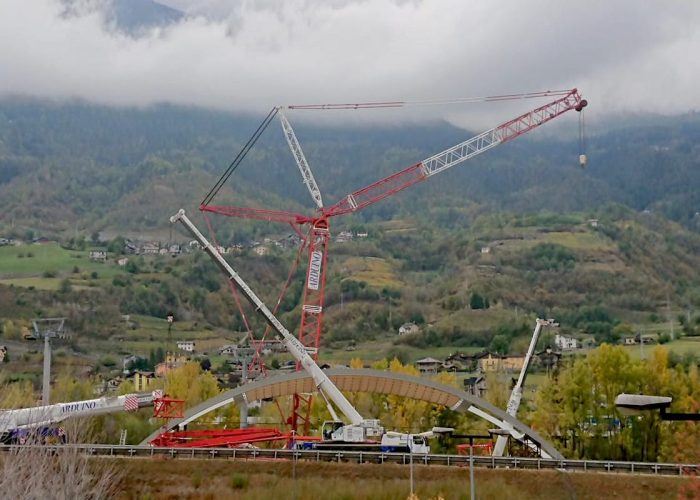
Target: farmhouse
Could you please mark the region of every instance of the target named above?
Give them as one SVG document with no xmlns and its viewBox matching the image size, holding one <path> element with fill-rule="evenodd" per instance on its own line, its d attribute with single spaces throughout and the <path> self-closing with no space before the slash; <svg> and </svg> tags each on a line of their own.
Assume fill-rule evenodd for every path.
<svg viewBox="0 0 700 500">
<path fill-rule="evenodd" d="M 416 333 L 420 332 L 420 327 L 414 323 L 413 322 L 409 322 L 402 325 L 401 325 L 397 333 L 401 336 L 409 334 Z"/>
<path fill-rule="evenodd" d="M 91 261 L 100 262 L 106 262 L 107 258 L 107 252 L 102 250 L 93 250 L 89 252 L 89 258 Z"/>
<path fill-rule="evenodd" d="M 186 352 L 193 352 L 195 348 L 195 342 L 193 341 L 178 341 L 177 343 L 177 347 L 182 350 Z"/>
<path fill-rule="evenodd" d="M 555 346 L 562 350 L 573 350 L 579 348 L 578 341 L 577 339 L 569 336 L 559 335 L 561 334 L 556 334 L 554 340 Z"/>
</svg>

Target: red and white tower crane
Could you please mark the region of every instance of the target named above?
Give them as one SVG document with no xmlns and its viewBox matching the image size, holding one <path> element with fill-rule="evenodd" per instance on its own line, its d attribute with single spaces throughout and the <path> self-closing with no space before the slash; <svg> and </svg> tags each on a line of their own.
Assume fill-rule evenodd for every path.
<svg viewBox="0 0 700 500">
<path fill-rule="evenodd" d="M 283 110 L 323 110 L 395 108 L 428 103 L 403 101 L 343 104 L 302 105 L 273 108 L 228 169 L 200 205 L 200 211 L 227 216 L 286 223 L 294 227 L 309 226 L 305 242 L 309 254 L 298 338 L 317 362 L 323 323 L 325 281 L 330 233 L 329 218 L 355 212 L 384 199 L 499 145 L 514 139 L 571 110 L 582 111 L 587 102 L 576 89 L 566 90 L 461 99 L 452 102 L 487 102 L 555 97 L 552 101 L 505 122 L 391 175 L 350 193 L 329 207 L 324 206 L 321 193 L 294 131 L 284 114 Z M 213 198 L 276 115 L 280 118 L 285 137 L 316 207 L 316 213 L 311 216 L 292 212 L 213 204 Z M 304 433 L 308 433 L 311 399 L 296 394 L 293 405 L 293 413 L 288 421 L 294 430 L 303 423 Z M 583 154 L 579 157 L 581 166 L 585 166 L 586 158 Z"/>
</svg>

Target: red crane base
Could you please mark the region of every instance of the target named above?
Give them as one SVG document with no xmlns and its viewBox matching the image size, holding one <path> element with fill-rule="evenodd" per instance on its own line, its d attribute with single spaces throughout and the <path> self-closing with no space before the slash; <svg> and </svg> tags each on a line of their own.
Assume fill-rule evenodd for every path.
<svg viewBox="0 0 700 500">
<path fill-rule="evenodd" d="M 153 416 L 155 418 L 171 419 L 176 418 L 183 418 L 185 401 L 181 400 L 162 397 L 153 400 L 154 409 Z"/>
<path fill-rule="evenodd" d="M 275 428 L 247 428 L 247 429 L 215 430 L 203 430 L 172 432 L 164 432 L 150 442 L 151 446 L 182 448 L 194 448 L 225 447 L 232 448 L 260 442 L 285 441 L 291 442 L 295 439 L 307 441 L 318 440 L 318 437 L 296 436 L 292 432 L 284 433 Z"/>
</svg>

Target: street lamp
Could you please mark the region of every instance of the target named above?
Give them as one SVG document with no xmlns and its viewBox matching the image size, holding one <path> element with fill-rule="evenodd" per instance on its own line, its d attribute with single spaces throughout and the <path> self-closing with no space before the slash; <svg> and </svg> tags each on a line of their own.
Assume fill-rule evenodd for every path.
<svg viewBox="0 0 700 500">
<path fill-rule="evenodd" d="M 700 413 L 670 413 L 667 411 L 670 407 L 672 401 L 672 397 L 664 396 L 658 396 L 626 394 L 618 394 L 615 400 L 616 407 L 619 408 L 621 413 L 629 415 L 635 415 L 645 411 L 659 410 L 661 420 L 674 421 L 700 421 Z"/>
<path fill-rule="evenodd" d="M 474 467 L 474 458 L 473 451 L 475 439 L 483 440 L 487 440 L 492 443 L 492 434 L 496 434 L 499 432 L 495 431 L 489 430 L 489 434 L 485 435 L 481 434 L 456 434 L 450 433 L 450 436 L 454 438 L 465 439 L 469 439 L 469 468 L 470 490 L 470 499 L 473 500 L 476 498 L 475 488 Z"/>
</svg>

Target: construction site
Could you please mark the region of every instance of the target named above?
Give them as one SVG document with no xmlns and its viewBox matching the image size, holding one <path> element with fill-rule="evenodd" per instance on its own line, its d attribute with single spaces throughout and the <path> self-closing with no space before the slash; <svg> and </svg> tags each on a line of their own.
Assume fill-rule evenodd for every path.
<svg viewBox="0 0 700 500">
<path fill-rule="evenodd" d="M 238 310 L 232 311 L 246 327 L 247 341 L 240 384 L 192 407 L 160 390 L 55 403 L 50 401 L 51 341 L 63 334 L 63 317 L 36 320 L 31 338 L 44 341 L 44 369 L 42 405 L 0 412 L 0 431 L 6 452 L 15 453 L 21 446 L 75 446 L 64 422 L 151 407 L 160 427 L 138 445 L 129 445 L 124 429 L 118 446 L 87 445 L 79 451 L 88 455 L 126 455 L 135 459 L 125 467 L 158 468 L 156 457 L 178 458 L 165 466 L 174 475 L 184 466 L 192 478 L 192 492 L 171 492 L 163 485 L 131 487 L 125 496 L 157 494 L 195 497 L 218 494 L 223 487 L 207 485 L 210 465 L 195 464 L 188 459 L 207 457 L 246 462 L 235 466 L 256 476 L 269 473 L 268 461 L 274 461 L 277 495 L 292 488 L 304 497 L 324 494 L 312 491 L 319 468 L 329 474 L 355 477 L 372 483 L 352 498 L 378 498 L 376 492 L 389 476 L 399 485 L 409 480 L 411 496 L 457 495 L 468 473 L 471 498 L 475 498 L 475 483 L 508 482 L 510 475 L 529 472 L 486 471 L 474 469 L 554 469 L 542 474 L 548 485 L 546 491 L 498 490 L 498 494 L 484 486 L 482 497 L 512 495 L 533 499 L 552 495 L 551 485 L 559 481 L 582 498 L 593 498 L 586 474 L 564 477 L 568 471 L 689 476 L 698 474 L 697 465 L 582 461 L 568 460 L 553 443 L 517 417 L 528 373 L 544 330 L 557 331 L 556 319 L 536 319 L 527 351 L 512 382 L 506 406 L 498 408 L 473 390 L 467 391 L 424 377 L 366 368 L 332 367 L 323 363 L 324 295 L 333 236 L 330 223 L 334 217 L 352 214 L 410 188 L 574 110 L 579 116 L 579 151 L 573 153 L 581 169 L 587 166 L 583 112 L 588 103 L 577 89 L 428 102 L 403 101 L 274 106 L 199 205 L 208 237 L 183 209 L 172 215 L 169 222 L 198 245 L 221 272 L 220 281 L 227 283 Z M 327 205 L 288 117 L 294 114 L 405 108 L 431 105 L 515 102 L 529 103 L 540 99 L 547 102 L 384 178 L 372 182 Z M 274 120 L 279 119 L 283 135 L 313 204 L 309 215 L 259 207 L 219 204 L 217 196 Z M 230 217 L 291 226 L 298 242 L 297 254 L 272 308 L 261 300 L 233 256 L 225 257 L 210 218 Z M 443 424 L 415 430 L 389 428 L 373 414 L 362 414 L 352 401 L 361 393 L 404 398 L 484 420 L 489 432 L 467 432 Z M 305 265 L 299 325 L 283 325 L 276 315 L 303 261 Z M 270 374 L 264 351 L 273 343 L 293 358 L 293 371 Z M 211 415 L 232 405 L 240 411 L 239 428 L 201 427 L 200 418 L 212 423 Z M 281 425 L 267 427 L 249 414 L 249 407 L 276 405 Z M 641 481 L 645 493 L 686 486 L 669 478 Z M 447 437 L 458 443 L 453 454 L 431 453 L 431 442 Z M 237 497 L 236 488 L 248 488 L 247 480 L 231 478 L 231 497 Z M 670 400 L 638 403 L 652 408 L 669 408 Z M 249 317 L 262 317 L 266 328 L 256 332 Z M 698 414 L 665 414 L 678 420 L 698 420 Z M 414 490 L 414 462 L 421 486 Z M 626 478 L 616 476 L 617 486 L 623 491 Z M 623 397 L 619 407 L 636 408 Z M 168 335 L 175 318 L 168 313 Z M 192 350 L 194 343 L 185 343 L 179 348 Z M 335 462 L 341 465 L 317 464 L 312 462 Z"/>
</svg>

